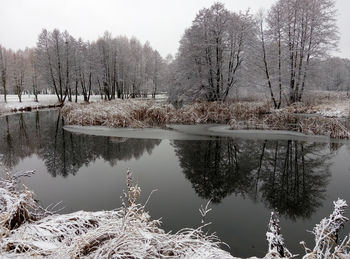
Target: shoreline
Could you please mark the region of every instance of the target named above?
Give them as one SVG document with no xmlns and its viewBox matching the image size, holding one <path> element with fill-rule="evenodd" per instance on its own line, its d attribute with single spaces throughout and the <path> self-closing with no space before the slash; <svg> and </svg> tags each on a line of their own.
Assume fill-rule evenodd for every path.
<svg viewBox="0 0 350 259">
<path fill-rule="evenodd" d="M 215 137 L 231 137 L 241 139 L 266 140 L 292 140 L 310 142 L 333 143 L 350 143 L 350 140 L 346 139 L 336 139 L 321 135 L 309 135 L 302 133 L 293 131 L 279 130 L 247 129 L 230 129 L 229 125 L 211 124 L 199 124 L 191 125 L 169 124 L 165 129 L 161 128 L 112 128 L 105 126 L 92 126 L 70 125 L 63 126 L 63 129 L 71 133 L 97 136 L 129 138 L 148 139 L 188 140 L 211 140 Z"/>
<path fill-rule="evenodd" d="M 78 211 L 66 214 L 57 214 L 57 212 L 42 208 L 34 197 L 34 192 L 27 188 L 19 189 L 20 178 L 32 175 L 35 171 L 28 171 L 19 175 L 11 176 L 9 172 L 6 179 L 0 177 L 0 215 L 2 219 L 0 223 L 0 251 L 3 256 L 26 258 L 98 258 L 109 254 L 117 258 L 132 255 L 138 258 L 238 258 L 221 248 L 223 244 L 215 234 L 209 234 L 205 229 L 210 223 L 204 223 L 204 215 L 212 209 L 207 206 L 200 211 L 202 215 L 202 224 L 196 228 L 185 228 L 173 233 L 164 231 L 161 227 L 161 221 L 153 219 L 145 209 L 148 199 L 143 206 L 137 202 L 142 190 L 133 180 L 131 173 L 128 169 L 126 183 L 126 190 L 122 199 L 122 207 L 115 210 L 90 212 L 86 211 Z M 313 249 L 306 249 L 306 243 L 302 242 L 306 255 L 302 258 L 315 258 L 316 254 L 339 256 L 344 258 L 349 256 L 350 236 L 346 236 L 340 246 L 336 246 L 333 238 L 348 220 L 343 214 L 347 206 L 346 200 L 339 199 L 333 202 L 334 210 L 328 218 L 324 218 L 314 229 L 315 245 Z M 281 231 L 278 212 L 273 211 L 271 215 L 266 234 L 268 246 L 264 259 L 296 257 L 286 247 Z M 328 243 L 327 250 L 322 248 Z M 318 227 L 321 224 L 323 228 Z"/>
<path fill-rule="evenodd" d="M 30 112 L 45 110 L 52 110 L 60 108 L 64 107 L 63 106 L 63 104 L 53 104 L 51 105 L 43 105 L 35 107 L 31 106 L 26 106 L 18 109 L 16 108 L 10 110 L 3 113 L 0 113 L 0 117 L 5 116 L 14 115 L 14 114 Z"/>
<path fill-rule="evenodd" d="M 261 130 L 276 131 L 277 135 L 282 131 L 301 133 L 307 136 L 325 136 L 334 139 L 350 139 L 350 132 L 342 123 L 340 119 L 326 117 L 321 115 L 315 116 L 306 116 L 305 113 L 295 113 L 285 108 L 279 110 L 275 110 L 270 107 L 268 103 L 196 103 L 185 105 L 178 109 L 169 104 L 159 104 L 136 100 L 121 101 L 123 100 L 117 100 L 105 103 L 75 104 L 65 104 L 61 111 L 67 125 L 86 126 L 104 126 L 108 128 L 152 128 L 156 127 L 163 128 L 170 124 L 190 125 L 213 124 L 222 124 L 227 125 L 233 130 Z"/>
</svg>

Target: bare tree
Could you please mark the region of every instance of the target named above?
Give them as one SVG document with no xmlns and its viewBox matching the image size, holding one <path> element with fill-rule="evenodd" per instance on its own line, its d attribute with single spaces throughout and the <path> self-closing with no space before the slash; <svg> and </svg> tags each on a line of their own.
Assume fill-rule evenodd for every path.
<svg viewBox="0 0 350 259">
<path fill-rule="evenodd" d="M 263 64 L 263 68 L 272 101 L 274 105 L 274 108 L 279 109 L 281 105 L 282 99 L 282 74 L 281 70 L 282 62 L 281 37 L 281 29 L 280 16 L 280 12 L 276 12 L 276 16 L 274 17 L 279 26 L 276 26 L 276 30 L 273 33 L 273 38 L 266 41 L 266 36 L 271 36 L 266 34 L 264 23 L 265 18 L 262 10 L 260 10 L 258 14 L 259 31 L 260 35 L 259 35 L 261 46 L 262 58 Z M 274 45 L 272 44 L 277 43 L 278 54 L 277 58 L 278 68 L 278 97 L 275 96 L 274 92 L 274 88 L 275 83 L 273 70 L 270 63 L 271 58 L 267 57 L 273 47 L 271 48 L 266 44 Z M 274 56 L 277 53 L 273 53 Z"/>
<path fill-rule="evenodd" d="M 1 81 L 4 93 L 4 98 L 5 104 L 7 101 L 7 55 L 5 47 L 4 49 L 0 44 L 0 69 Z"/>
<path fill-rule="evenodd" d="M 177 59 L 177 75 L 178 85 L 184 89 L 184 93 L 192 99 L 201 98 L 210 101 L 225 101 L 231 89 L 235 86 L 239 79 L 238 74 L 246 55 L 245 51 L 249 43 L 255 36 L 255 24 L 253 19 L 249 13 L 234 13 L 229 11 L 220 3 L 216 3 L 208 9 L 202 9 L 197 15 L 191 27 L 187 29 L 180 43 L 179 53 Z"/>
<path fill-rule="evenodd" d="M 301 101 L 302 96 L 304 91 L 310 66 L 312 59 L 319 59 L 325 57 L 330 51 L 336 47 L 338 40 L 338 36 L 335 15 L 335 0 L 280 0 L 273 5 L 268 14 L 267 21 L 267 31 L 271 36 L 268 43 L 274 46 L 278 51 L 278 58 L 274 60 L 275 64 L 271 66 L 278 68 L 278 83 L 281 88 L 284 80 L 289 89 L 289 103 Z M 289 73 L 282 78 L 284 69 Z"/>
<path fill-rule="evenodd" d="M 135 38 L 130 39 L 120 36 L 115 38 L 107 32 L 95 42 L 88 42 L 81 39 L 76 40 L 66 31 L 62 33 L 58 30 L 48 31 L 44 29 L 39 36 L 36 49 L 26 49 L 26 54 L 22 55 L 27 68 L 26 85 L 30 85 L 37 101 L 38 85 L 39 78 L 46 85 L 53 89 L 59 102 L 63 103 L 66 99 L 72 101 L 75 92 L 75 99 L 77 103 L 79 91 L 83 94 L 84 101 L 88 102 L 92 93 L 99 93 L 102 99 L 111 100 L 117 98 L 141 97 L 143 93 L 152 92 L 153 98 L 162 86 L 165 70 L 165 63 L 160 54 L 149 45 L 148 41 L 143 45 Z M 1 48 L 0 63 L 0 74 L 5 94 L 7 93 L 6 80 L 9 74 L 7 70 L 7 56 L 11 52 Z M 20 79 L 17 72 L 10 75 Z M 18 59 L 15 55 L 17 64 Z"/>
<path fill-rule="evenodd" d="M 14 90 L 14 91 L 17 95 L 19 99 L 19 102 L 22 102 L 22 95 L 24 88 L 25 83 L 24 78 L 25 80 L 26 63 L 26 59 L 25 59 L 23 51 L 20 50 L 12 54 L 11 61 L 11 72 L 12 76 L 11 80 Z"/>
<path fill-rule="evenodd" d="M 65 100 L 69 92 L 70 86 L 72 56 L 71 53 L 71 36 L 66 32 L 62 33 L 56 29 L 50 32 L 44 29 L 39 36 L 37 44 L 37 49 L 39 60 L 40 71 L 47 82 L 54 90 L 59 102 L 63 103 Z"/>
<path fill-rule="evenodd" d="M 34 49 L 28 49 L 28 57 L 27 55 L 28 63 L 28 71 L 29 83 L 31 86 L 34 96 L 34 101 L 37 102 L 38 102 L 39 84 L 38 71 L 37 60 Z"/>
</svg>

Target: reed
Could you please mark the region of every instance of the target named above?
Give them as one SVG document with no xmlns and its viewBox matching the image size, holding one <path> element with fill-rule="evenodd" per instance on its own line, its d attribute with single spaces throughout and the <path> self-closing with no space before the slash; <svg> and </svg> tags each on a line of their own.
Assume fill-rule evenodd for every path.
<svg viewBox="0 0 350 259">
<path fill-rule="evenodd" d="M 273 110 L 268 102 L 262 103 L 250 103 L 244 102 L 238 103 L 208 102 L 198 102 L 191 104 L 185 105 L 178 110 L 171 105 L 155 103 L 156 102 L 133 100 L 115 100 L 117 101 L 86 104 L 66 104 L 62 109 L 62 113 L 65 119 L 65 123 L 72 125 L 93 126 L 105 126 L 114 128 L 123 127 L 139 128 L 150 127 L 165 127 L 166 124 L 202 124 L 210 123 L 223 124 L 229 124 L 232 129 L 251 129 L 274 130 L 286 130 L 299 132 L 311 135 L 322 135 L 334 138 L 349 139 L 349 133 L 346 127 L 336 118 L 329 118 L 321 116 L 299 116 L 298 113 L 314 113 L 317 112 L 301 104 L 297 104 L 278 110 Z"/>
</svg>

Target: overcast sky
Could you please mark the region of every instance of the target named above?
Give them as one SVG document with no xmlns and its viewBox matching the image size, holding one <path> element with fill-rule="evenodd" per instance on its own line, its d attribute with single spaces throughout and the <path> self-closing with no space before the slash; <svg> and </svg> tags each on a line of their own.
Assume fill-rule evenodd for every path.
<svg viewBox="0 0 350 259">
<path fill-rule="evenodd" d="M 111 32 L 113 36 L 124 35 L 130 37 L 135 35 L 143 44 L 147 39 L 154 48 L 158 50 L 164 58 L 167 54 L 176 54 L 178 43 L 182 36 L 185 29 L 189 27 L 197 12 L 204 7 L 209 7 L 216 0 L 0 0 L 0 44 L 8 48 L 16 49 L 35 46 L 39 34 L 43 28 L 66 30 L 76 38 L 81 37 L 85 40 L 95 40 L 107 30 Z M 350 58 L 350 14 L 350 0 L 337 0 L 339 30 L 341 38 L 339 46 L 340 51 L 334 55 Z M 254 13 L 261 7 L 268 9 L 275 0 L 222 0 L 227 9 L 235 11 L 250 9 Z"/>
</svg>

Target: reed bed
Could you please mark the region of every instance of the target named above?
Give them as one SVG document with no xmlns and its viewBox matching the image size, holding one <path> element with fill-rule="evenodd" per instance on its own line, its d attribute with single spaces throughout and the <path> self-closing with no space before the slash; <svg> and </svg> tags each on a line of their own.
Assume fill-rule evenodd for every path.
<svg viewBox="0 0 350 259">
<path fill-rule="evenodd" d="M 61 110 L 65 119 L 65 123 L 71 125 L 94 126 L 105 126 L 113 128 L 124 127 L 138 128 L 151 127 L 165 127 L 166 124 L 204 124 L 208 123 L 229 124 L 232 129 L 251 129 L 274 130 L 289 130 L 311 135 L 322 135 L 334 138 L 348 139 L 350 135 L 348 130 L 337 118 L 329 118 L 321 116 L 299 116 L 298 113 L 316 113 L 300 103 L 280 110 L 273 110 L 268 102 L 262 103 L 250 103 L 244 102 L 240 103 L 204 102 L 198 102 L 184 106 L 178 109 L 169 104 L 161 104 L 149 101 L 131 100 L 116 100 L 111 102 L 103 102 L 87 104 L 66 104 Z"/>
<path fill-rule="evenodd" d="M 268 103 L 259 103 L 255 104 L 245 103 L 200 102 L 197 102 L 189 105 L 185 105 L 178 110 L 169 104 L 161 104 L 147 101 L 131 100 L 124 101 L 120 100 L 110 102 L 103 102 L 87 104 L 66 104 L 61 110 L 67 124 L 81 125 L 86 126 L 100 125 L 111 127 L 136 127 L 163 126 L 168 123 L 190 124 L 205 123 L 214 123 L 227 124 L 233 118 L 238 118 L 242 120 L 248 118 L 255 116 L 260 116 L 270 112 L 270 107 Z"/>
<path fill-rule="evenodd" d="M 253 117 L 246 120 L 240 120 L 232 119 L 230 122 L 231 129 L 250 129 L 273 130 L 282 130 L 299 132 L 308 135 L 320 135 L 327 136 L 331 138 L 345 139 L 349 139 L 350 134 L 347 128 L 338 120 L 334 118 L 319 117 L 307 117 L 296 115 L 296 114 L 284 111 L 275 111 L 270 114 L 263 116 L 258 117 L 258 116 Z"/>
</svg>

